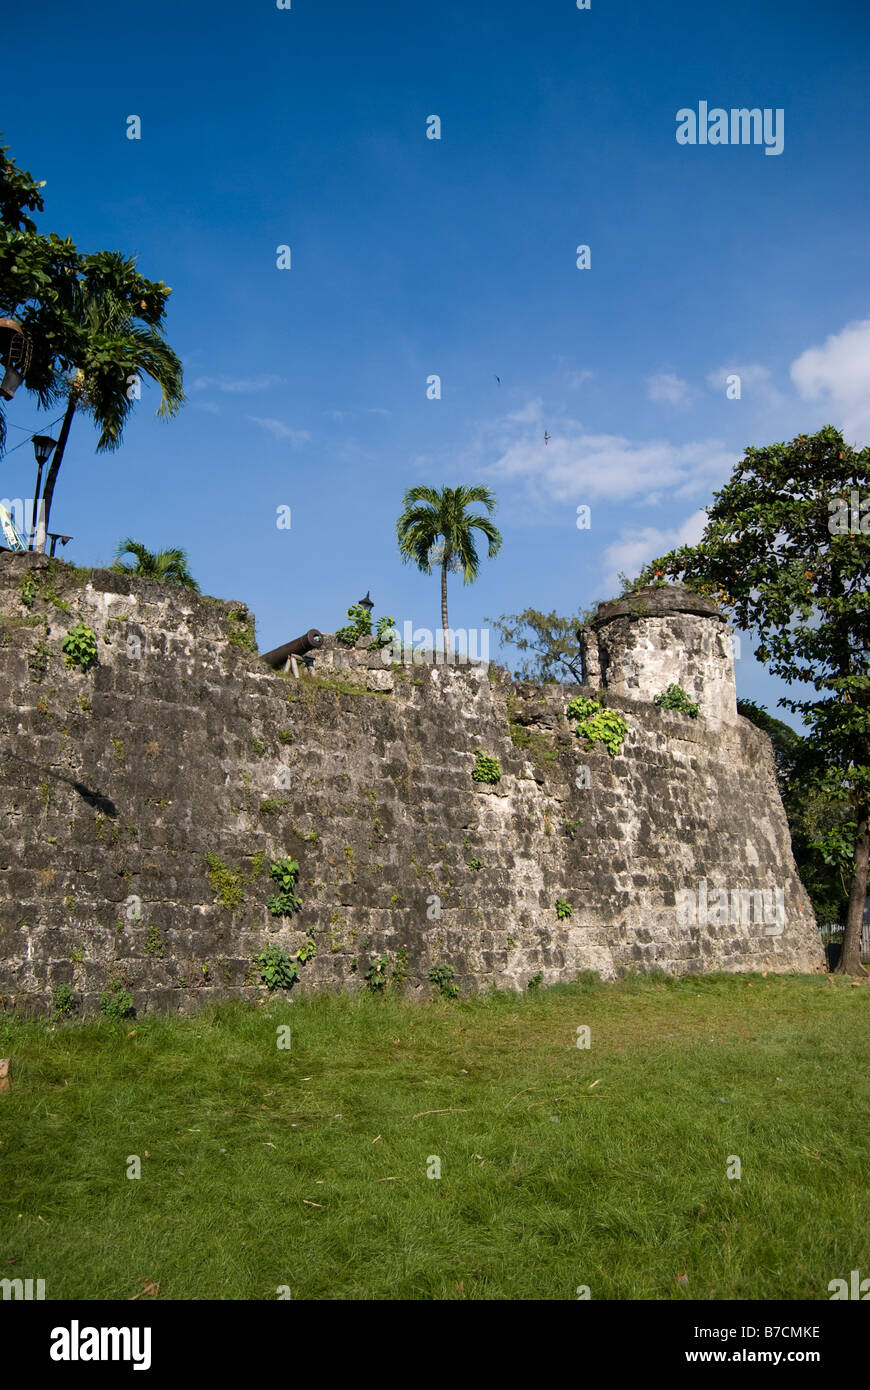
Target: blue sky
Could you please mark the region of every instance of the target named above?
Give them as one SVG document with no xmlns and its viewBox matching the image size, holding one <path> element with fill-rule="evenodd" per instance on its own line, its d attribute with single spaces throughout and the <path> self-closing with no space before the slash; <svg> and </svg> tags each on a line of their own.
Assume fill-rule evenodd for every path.
<svg viewBox="0 0 870 1390">
<path fill-rule="evenodd" d="M 437 5 L 293 0 L 290 11 L 263 0 L 71 6 L 53 1 L 4 16 L 4 65 L 26 97 L 7 106 L 0 124 L 19 164 L 47 182 L 41 228 L 72 236 L 81 249 L 117 248 L 137 256 L 142 273 L 172 285 L 167 335 L 184 361 L 188 404 L 172 423 L 154 419 L 155 396 L 145 390 L 119 454 L 96 456 L 90 422 L 76 420 L 55 496 L 52 525 L 75 536 L 64 557 L 83 564 L 108 563 L 121 536 L 185 548 L 204 591 L 251 604 L 262 650 L 314 626 L 331 631 L 368 588 L 380 613 L 436 629 L 439 584 L 400 564 L 393 529 L 406 486 L 486 482 L 496 491 L 504 548 L 472 588 L 451 579 L 451 626 L 468 628 L 527 606 L 569 612 L 616 594 L 616 575 L 699 533 L 699 515 L 744 449 L 835 423 L 857 444 L 870 441 L 870 296 L 867 279 L 870 16 L 862 0 L 738 0 L 715 6 L 597 0 L 584 12 L 571 0 L 443 0 Z M 783 109 L 784 148 L 676 144 L 676 112 L 699 105 Z M 784 688 L 759 669 L 743 641 L 738 692 L 773 706 Z M 2 459 L 4 496 L 32 495 L 30 445 Z M 11 447 L 48 421 L 20 394 L 7 410 Z M 741 374 L 741 400 L 726 400 L 725 373 Z M 591 529 L 577 530 L 577 505 L 592 507 Z M 126 139 L 128 115 L 141 117 L 142 139 Z M 441 117 L 441 140 L 426 139 L 427 116 Z M 577 245 L 591 247 L 591 269 L 576 269 Z M 441 376 L 441 400 L 426 399 L 427 377 Z M 276 268 L 278 246 L 291 246 L 292 269 Z M 291 529 L 276 528 L 278 507 L 291 507 Z"/>
</svg>

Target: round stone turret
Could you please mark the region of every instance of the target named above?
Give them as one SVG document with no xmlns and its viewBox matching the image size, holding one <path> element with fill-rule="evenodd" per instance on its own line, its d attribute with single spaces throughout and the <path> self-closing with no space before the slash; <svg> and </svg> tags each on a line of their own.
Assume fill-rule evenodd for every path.
<svg viewBox="0 0 870 1390">
<path fill-rule="evenodd" d="M 737 719 L 732 630 L 716 604 L 682 586 L 649 587 L 599 605 L 595 617 L 579 633 L 583 657 L 585 684 L 632 698 L 651 700 L 673 683 L 682 687 L 707 719 L 733 721 Z"/>
</svg>

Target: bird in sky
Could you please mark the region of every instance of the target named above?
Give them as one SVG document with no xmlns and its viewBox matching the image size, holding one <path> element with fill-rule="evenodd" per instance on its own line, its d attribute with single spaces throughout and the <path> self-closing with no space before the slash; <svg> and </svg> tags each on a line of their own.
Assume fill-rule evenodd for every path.
<svg viewBox="0 0 870 1390">
<path fill-rule="evenodd" d="M 549 443 L 551 437 L 547 431 L 545 431 L 544 437 L 545 445 Z"/>
<path fill-rule="evenodd" d="M 495 377 L 495 378 L 498 384 L 501 384 L 500 378 L 497 374 Z"/>
</svg>

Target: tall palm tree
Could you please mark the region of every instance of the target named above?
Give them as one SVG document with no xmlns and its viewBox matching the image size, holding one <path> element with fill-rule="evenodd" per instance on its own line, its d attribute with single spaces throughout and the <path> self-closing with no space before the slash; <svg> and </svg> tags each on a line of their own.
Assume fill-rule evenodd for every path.
<svg viewBox="0 0 870 1390">
<path fill-rule="evenodd" d="M 478 576 L 480 562 L 473 532 L 478 529 L 488 542 L 488 558 L 493 558 L 501 547 L 502 537 L 490 518 L 496 507 L 495 497 L 489 488 L 481 486 L 436 489 L 422 485 L 409 488 L 403 496 L 403 511 L 396 524 L 400 555 L 405 563 L 414 563 L 424 573 L 431 574 L 433 563 L 441 567 L 441 608 L 443 639 L 446 652 L 448 639 L 447 576 L 448 570 L 462 573 L 465 584 L 473 583 Z M 482 503 L 487 513 L 468 513 L 466 509 L 473 503 Z"/>
<path fill-rule="evenodd" d="M 54 490 L 75 412 L 89 413 L 100 432 L 96 447 L 99 452 L 115 450 L 120 446 L 126 421 L 143 375 L 160 387 L 161 397 L 157 413 L 165 418 L 174 415 L 184 401 L 182 363 L 163 337 L 163 322 L 170 289 L 161 282 L 151 282 L 139 274 L 134 261 L 118 252 L 105 251 L 83 257 L 81 274 L 76 280 L 71 313 L 70 342 L 64 347 L 64 359 L 74 364 L 71 373 L 58 373 L 54 395 L 66 398 L 66 409 L 43 491 L 43 509 L 36 549 L 44 550 Z"/>
<path fill-rule="evenodd" d="M 189 572 L 187 552 L 180 548 L 171 548 L 152 553 L 143 544 L 128 537 L 119 544 L 115 553 L 115 559 L 110 568 L 114 573 L 123 573 L 157 580 L 178 585 L 199 593 L 200 587 Z M 134 556 L 136 564 L 123 564 L 122 557 L 127 554 Z"/>
</svg>

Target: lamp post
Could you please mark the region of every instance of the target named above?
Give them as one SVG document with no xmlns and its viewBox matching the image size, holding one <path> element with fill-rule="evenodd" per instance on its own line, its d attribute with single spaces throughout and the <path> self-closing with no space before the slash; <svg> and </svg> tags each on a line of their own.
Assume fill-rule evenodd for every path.
<svg viewBox="0 0 870 1390">
<path fill-rule="evenodd" d="M 365 607 L 370 613 L 373 609 L 374 605 L 370 598 L 370 591 L 367 591 L 366 597 L 358 601 L 358 606 Z"/>
<path fill-rule="evenodd" d="M 42 472 L 56 446 L 56 441 L 47 436 L 35 435 L 32 440 L 37 466 L 36 484 L 33 503 L 32 520 L 29 550 L 34 549 L 37 532 L 37 510 L 40 506 L 40 495 Z M 40 511 L 40 523 L 42 520 L 42 516 Z"/>
</svg>

